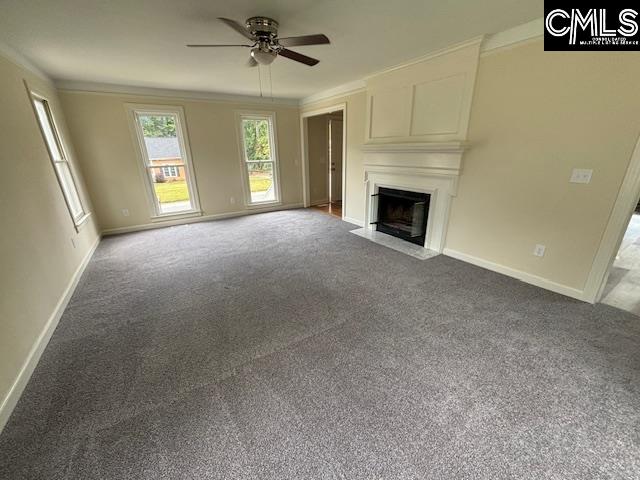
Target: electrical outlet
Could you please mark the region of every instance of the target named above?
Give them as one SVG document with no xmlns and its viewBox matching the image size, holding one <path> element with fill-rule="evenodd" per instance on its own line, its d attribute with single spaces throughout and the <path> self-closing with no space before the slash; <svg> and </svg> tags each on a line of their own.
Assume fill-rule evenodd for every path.
<svg viewBox="0 0 640 480">
<path fill-rule="evenodd" d="M 235 204 L 235 199 L 234 197 L 230 197 L 230 204 Z"/>
<path fill-rule="evenodd" d="M 543 257 L 545 253 L 546 247 L 545 245 L 537 244 L 536 244 L 534 248 L 533 254 L 534 256 Z"/>
<path fill-rule="evenodd" d="M 592 177 L 593 171 L 592 169 L 573 169 L 572 174 L 570 178 L 570 183 L 577 183 L 586 184 L 590 183 Z"/>
<path fill-rule="evenodd" d="M 122 209 L 122 215 L 126 217 L 128 217 L 130 214 L 128 209 Z"/>
</svg>

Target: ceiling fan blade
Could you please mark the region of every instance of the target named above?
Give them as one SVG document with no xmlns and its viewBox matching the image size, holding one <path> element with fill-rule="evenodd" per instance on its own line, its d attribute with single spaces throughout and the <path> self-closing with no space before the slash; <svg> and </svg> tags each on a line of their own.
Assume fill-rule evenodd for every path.
<svg viewBox="0 0 640 480">
<path fill-rule="evenodd" d="M 254 67 L 258 66 L 258 62 L 251 56 L 250 56 L 248 61 L 247 64 L 248 67 Z"/>
<path fill-rule="evenodd" d="M 307 35 L 303 36 L 291 37 L 278 38 L 278 43 L 285 47 L 308 45 L 330 44 L 329 38 L 322 34 L 315 34 L 313 35 Z"/>
<path fill-rule="evenodd" d="M 305 64 L 309 66 L 313 66 L 319 63 L 319 60 L 315 59 L 299 53 L 283 48 L 278 51 L 278 55 L 281 55 L 292 60 Z"/>
<path fill-rule="evenodd" d="M 210 47 L 251 47 L 251 45 L 237 44 L 188 44 L 185 46 L 193 48 Z"/>
<path fill-rule="evenodd" d="M 220 20 L 239 33 L 245 37 L 251 40 L 255 40 L 255 38 L 247 31 L 245 27 L 234 20 L 222 17 L 218 17 L 219 21 Z"/>
</svg>

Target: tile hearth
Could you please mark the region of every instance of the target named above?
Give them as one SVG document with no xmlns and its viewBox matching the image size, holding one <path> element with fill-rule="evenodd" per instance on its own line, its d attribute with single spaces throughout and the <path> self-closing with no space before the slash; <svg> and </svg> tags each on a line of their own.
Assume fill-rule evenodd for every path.
<svg viewBox="0 0 640 480">
<path fill-rule="evenodd" d="M 425 260 L 440 255 L 436 251 L 427 249 L 415 244 L 413 244 L 401 239 L 384 233 L 369 229 L 364 228 L 361 228 L 350 231 L 353 233 L 371 241 L 421 260 Z"/>
</svg>

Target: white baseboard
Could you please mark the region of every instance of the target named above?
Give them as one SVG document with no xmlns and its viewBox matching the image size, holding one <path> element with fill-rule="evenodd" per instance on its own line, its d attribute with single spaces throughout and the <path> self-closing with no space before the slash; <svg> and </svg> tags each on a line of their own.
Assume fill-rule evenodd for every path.
<svg viewBox="0 0 640 480">
<path fill-rule="evenodd" d="M 586 301 L 584 291 L 578 289 L 554 282 L 545 278 L 515 269 L 483 259 L 454 250 L 445 248 L 442 254 L 498 273 L 509 276 L 538 287 L 580 300 Z"/>
<path fill-rule="evenodd" d="M 364 221 L 363 221 L 349 217 L 345 216 L 341 219 L 346 222 L 351 223 L 360 227 L 364 227 Z"/>
<path fill-rule="evenodd" d="M 159 222 L 107 229 L 102 231 L 102 235 L 111 235 L 141 231 L 172 226 L 217 220 L 274 211 L 303 208 L 303 203 L 288 204 L 260 208 L 254 208 L 238 211 L 219 214 L 204 215 L 196 217 L 190 217 Z"/>
<path fill-rule="evenodd" d="M 16 379 L 0 405 L 0 432 L 2 432 L 40 359 L 40 358 L 57 326 L 62 315 L 83 273 L 98 245 L 100 241 L 100 237 L 98 237 L 83 259 L 73 275 L 66 288 L 40 334 L 34 343 Z"/>
</svg>

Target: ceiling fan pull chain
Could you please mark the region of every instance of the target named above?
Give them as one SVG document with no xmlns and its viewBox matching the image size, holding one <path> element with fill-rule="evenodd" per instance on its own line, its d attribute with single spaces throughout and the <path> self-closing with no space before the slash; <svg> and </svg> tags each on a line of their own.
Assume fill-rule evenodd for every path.
<svg viewBox="0 0 640 480">
<path fill-rule="evenodd" d="M 259 84 L 260 96 L 262 99 L 263 95 L 262 89 L 261 72 L 261 65 L 258 65 L 257 67 L 259 79 Z"/>
<path fill-rule="evenodd" d="M 271 101 L 274 102 L 272 85 L 271 66 L 272 65 L 268 65 L 269 76 L 269 80 L 270 92 Z"/>
</svg>

